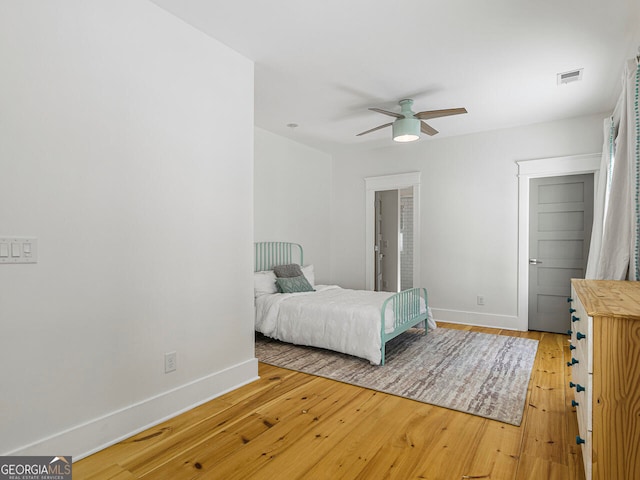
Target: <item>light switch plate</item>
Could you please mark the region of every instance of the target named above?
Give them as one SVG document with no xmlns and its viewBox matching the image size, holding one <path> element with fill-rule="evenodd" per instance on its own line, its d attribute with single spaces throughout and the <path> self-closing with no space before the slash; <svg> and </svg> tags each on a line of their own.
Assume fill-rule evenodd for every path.
<svg viewBox="0 0 640 480">
<path fill-rule="evenodd" d="M 33 237 L 22 237 L 0 236 L 0 265 L 5 264 L 14 264 L 37 263 L 37 252 L 38 254 L 37 238 Z"/>
</svg>

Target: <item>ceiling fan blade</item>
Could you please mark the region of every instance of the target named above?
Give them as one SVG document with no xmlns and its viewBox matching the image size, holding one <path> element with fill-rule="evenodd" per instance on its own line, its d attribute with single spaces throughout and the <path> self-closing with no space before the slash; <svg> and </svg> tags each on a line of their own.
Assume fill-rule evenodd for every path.
<svg viewBox="0 0 640 480">
<path fill-rule="evenodd" d="M 427 111 L 419 112 L 414 115 L 415 118 L 424 119 L 428 119 L 439 118 L 441 117 L 455 115 L 468 113 L 465 108 L 454 108 L 452 109 L 448 109 Z"/>
<path fill-rule="evenodd" d="M 356 135 L 357 136 L 361 136 L 378 130 L 392 125 L 392 123 L 393 122 L 378 126 L 369 130 L 362 132 Z"/>
<path fill-rule="evenodd" d="M 434 129 L 434 128 L 427 124 L 423 121 L 421 121 L 421 132 L 426 134 L 432 136 L 438 133 L 438 131 Z"/>
<path fill-rule="evenodd" d="M 369 108 L 369 110 L 384 114 L 390 116 L 397 118 L 404 118 L 404 115 L 377 108 Z"/>
</svg>

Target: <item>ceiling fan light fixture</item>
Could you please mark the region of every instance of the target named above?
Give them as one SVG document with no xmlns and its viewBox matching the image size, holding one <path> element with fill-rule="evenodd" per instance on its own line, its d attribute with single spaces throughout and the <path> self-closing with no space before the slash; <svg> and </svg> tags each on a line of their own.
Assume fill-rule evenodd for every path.
<svg viewBox="0 0 640 480">
<path fill-rule="evenodd" d="M 435 135 L 439 132 L 428 124 L 423 120 L 461 114 L 467 114 L 466 108 L 459 108 L 435 110 L 425 111 L 414 113 L 412 109 L 413 99 L 404 99 L 399 102 L 402 111 L 398 113 L 373 107 L 368 109 L 389 116 L 393 117 L 397 120 L 373 128 L 357 134 L 356 136 L 360 136 L 380 130 L 387 127 L 392 126 L 392 136 L 394 141 L 399 142 L 411 142 L 419 139 L 421 133 L 431 136 Z"/>
<path fill-rule="evenodd" d="M 416 118 L 399 118 L 393 122 L 392 126 L 393 134 L 393 140 L 397 142 L 411 142 L 419 139 L 420 135 L 420 120 Z"/>
</svg>

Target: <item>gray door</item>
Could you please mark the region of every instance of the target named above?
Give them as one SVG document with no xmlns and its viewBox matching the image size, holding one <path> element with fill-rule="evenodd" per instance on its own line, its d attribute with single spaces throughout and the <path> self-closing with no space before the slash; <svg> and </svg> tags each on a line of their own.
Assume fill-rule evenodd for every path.
<svg viewBox="0 0 640 480">
<path fill-rule="evenodd" d="M 374 249 L 375 281 L 374 291 L 382 291 L 383 271 L 383 266 L 382 262 L 383 256 L 382 251 L 382 200 L 379 192 L 375 192 L 375 234 Z"/>
<path fill-rule="evenodd" d="M 399 220 L 399 190 L 389 190 L 376 192 L 376 250 L 378 262 L 376 264 L 376 290 L 380 291 L 397 292 L 399 287 L 399 252 L 398 245 L 400 221 Z"/>
<path fill-rule="evenodd" d="M 566 300 L 570 293 L 570 278 L 584 278 L 589 248 L 593 215 L 593 174 L 530 179 L 529 295 L 529 329 L 534 330 L 565 333 L 570 329 L 569 305 Z"/>
</svg>

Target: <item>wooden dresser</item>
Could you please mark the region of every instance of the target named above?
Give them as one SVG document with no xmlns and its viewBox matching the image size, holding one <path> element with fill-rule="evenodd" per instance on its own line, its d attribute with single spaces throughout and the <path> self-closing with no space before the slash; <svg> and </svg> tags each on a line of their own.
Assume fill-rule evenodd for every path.
<svg viewBox="0 0 640 480">
<path fill-rule="evenodd" d="M 573 403 L 577 413 L 579 432 L 576 442 L 581 444 L 587 480 L 623 480 L 640 479 L 640 282 L 587 280 L 573 280 L 570 299 L 571 327 L 570 331 L 572 378 L 570 385 L 575 393 Z"/>
</svg>

